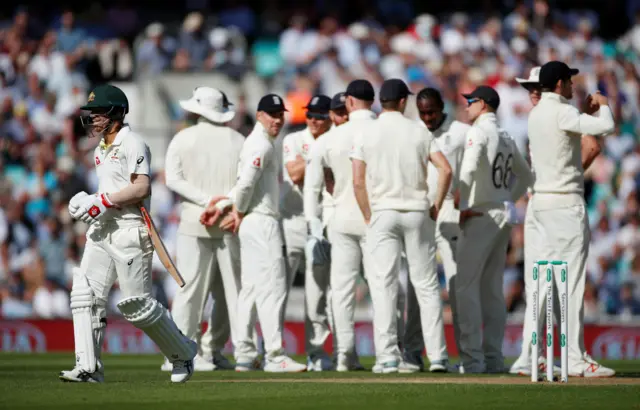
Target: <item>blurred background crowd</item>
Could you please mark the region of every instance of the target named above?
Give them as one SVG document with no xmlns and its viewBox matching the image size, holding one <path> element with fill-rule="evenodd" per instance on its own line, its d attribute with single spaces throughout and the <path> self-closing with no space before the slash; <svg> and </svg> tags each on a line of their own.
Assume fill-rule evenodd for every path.
<svg viewBox="0 0 640 410">
<path fill-rule="evenodd" d="M 526 90 L 518 85 L 514 77 L 527 77 L 531 68 L 552 59 L 562 60 L 579 69 L 574 102 L 579 105 L 589 93 L 598 90 L 609 97 L 618 125 L 614 134 L 602 139 L 602 153 L 587 172 L 586 197 L 592 234 L 584 312 L 588 322 L 640 320 L 640 0 L 610 2 L 531 0 L 480 1 L 450 0 L 445 6 L 406 0 L 346 1 L 320 0 L 295 5 L 287 0 L 239 1 L 185 0 L 166 10 L 156 2 L 92 1 L 66 7 L 56 5 L 11 8 L 3 2 L 4 18 L 0 23 L 0 290 L 0 318 L 70 317 L 68 294 L 73 270 L 79 267 L 87 226 L 69 219 L 67 202 L 77 191 L 97 192 L 97 183 L 91 153 L 97 142 L 87 139 L 76 117 L 92 86 L 106 81 L 131 82 L 168 72 L 217 72 L 239 82 L 249 73 L 257 75 L 266 88 L 281 93 L 287 102 L 289 130 L 304 124 L 304 106 L 315 92 L 331 95 L 343 90 L 353 78 L 365 78 L 379 86 L 385 78 L 402 78 L 416 92 L 429 85 L 442 91 L 447 112 L 466 122 L 461 94 L 483 83 L 497 88 L 502 101 L 498 114 L 502 125 L 516 140 L 523 154 L 527 156 L 527 115 L 531 107 Z M 524 308 L 523 279 L 523 229 L 513 230 L 505 274 L 504 289 L 511 321 L 521 321 Z M 154 169 L 152 211 L 169 249 L 174 249 L 178 221 L 175 197 L 164 185 L 162 166 Z M 175 286 L 156 258 L 154 291 L 161 302 L 170 305 Z M 235 102 L 238 113 L 231 125 L 247 136 L 253 124 L 253 109 L 241 94 Z M 369 300 L 364 283 L 357 294 L 360 310 L 367 313 Z M 175 127 L 164 131 L 166 142 L 184 124 L 182 114 L 177 111 Z M 524 214 L 525 198 L 517 205 Z M 416 115 L 414 106 L 406 115 Z"/>
</svg>

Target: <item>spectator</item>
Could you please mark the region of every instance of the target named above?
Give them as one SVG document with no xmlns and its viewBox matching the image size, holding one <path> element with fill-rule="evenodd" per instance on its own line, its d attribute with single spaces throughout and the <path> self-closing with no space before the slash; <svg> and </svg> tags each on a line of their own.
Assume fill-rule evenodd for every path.
<svg viewBox="0 0 640 410">
<path fill-rule="evenodd" d="M 187 15 L 182 26 L 179 43 L 180 50 L 178 51 L 183 58 L 188 58 L 189 63 L 188 68 L 202 68 L 204 62 L 209 53 L 209 46 L 208 39 L 205 37 L 203 25 L 204 21 L 201 12 L 192 12 Z M 178 65 L 182 68 L 186 68 L 186 63 L 183 63 L 181 58 Z"/>
<path fill-rule="evenodd" d="M 171 56 L 175 50 L 176 45 L 173 40 L 165 36 L 164 27 L 161 23 L 156 22 L 150 24 L 145 31 L 146 38 L 143 41 L 138 50 L 136 59 L 138 64 L 137 68 L 139 74 L 147 74 L 154 75 L 160 73 L 169 67 L 171 60 Z"/>
</svg>

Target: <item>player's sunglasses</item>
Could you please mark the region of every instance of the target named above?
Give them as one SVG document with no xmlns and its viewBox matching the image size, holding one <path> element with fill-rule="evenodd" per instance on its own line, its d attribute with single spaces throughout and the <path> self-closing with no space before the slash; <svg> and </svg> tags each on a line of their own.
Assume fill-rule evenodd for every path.
<svg viewBox="0 0 640 410">
<path fill-rule="evenodd" d="M 306 114 L 306 118 L 309 119 L 314 119 L 325 120 L 329 119 L 329 114 L 313 112 L 309 112 L 309 110 Z"/>
<path fill-rule="evenodd" d="M 473 104 L 481 100 L 477 98 L 473 98 L 471 99 L 467 99 L 467 106 L 469 107 Z"/>
</svg>

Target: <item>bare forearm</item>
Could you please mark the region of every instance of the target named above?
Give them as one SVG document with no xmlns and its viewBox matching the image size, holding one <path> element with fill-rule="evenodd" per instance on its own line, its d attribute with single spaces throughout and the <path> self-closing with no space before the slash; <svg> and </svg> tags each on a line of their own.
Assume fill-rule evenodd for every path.
<svg viewBox="0 0 640 410">
<path fill-rule="evenodd" d="M 304 185 L 305 170 L 306 164 L 304 160 L 300 161 L 296 161 L 287 163 L 286 168 L 290 178 L 292 182 L 298 185 Z"/>
<path fill-rule="evenodd" d="M 356 200 L 365 220 L 369 221 L 371 217 L 371 211 L 366 186 L 363 184 L 354 185 L 354 192 Z"/>
<path fill-rule="evenodd" d="M 116 206 L 122 207 L 130 204 L 139 203 L 151 195 L 151 187 L 148 180 L 134 183 L 117 192 L 108 194 L 109 200 Z"/>
<path fill-rule="evenodd" d="M 587 170 L 600 153 L 601 151 L 601 147 L 597 138 L 591 135 L 583 135 L 581 142 L 581 159 L 582 165 L 584 170 Z"/>
<path fill-rule="evenodd" d="M 438 179 L 438 183 L 435 201 L 435 205 L 439 210 L 441 208 L 445 198 L 450 186 L 452 179 L 452 173 L 449 168 L 449 171 L 445 170 L 439 170 Z"/>
</svg>

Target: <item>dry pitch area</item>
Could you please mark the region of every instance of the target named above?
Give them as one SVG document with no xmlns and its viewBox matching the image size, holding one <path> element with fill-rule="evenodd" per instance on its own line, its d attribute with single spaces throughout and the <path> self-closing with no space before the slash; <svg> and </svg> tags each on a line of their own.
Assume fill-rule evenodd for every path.
<svg viewBox="0 0 640 410">
<path fill-rule="evenodd" d="M 277 375 L 254 372 L 249 373 L 219 372 L 196 373 L 189 383 L 175 386 L 168 382 L 169 375 L 159 370 L 162 358 L 158 356 L 111 356 L 105 358 L 106 384 L 98 385 L 61 383 L 57 378 L 57 373 L 73 364 L 73 355 L 28 355 L 0 354 L 0 409 L 133 409 L 137 410 L 192 409 L 275 409 L 347 409 L 351 410 L 398 409 L 515 409 L 520 410 L 537 409 L 607 409 L 640 409 L 640 361 L 623 361 L 606 363 L 618 371 L 619 377 L 608 379 L 587 379 L 571 378 L 568 384 L 540 382 L 530 383 L 528 377 L 506 376 L 436 375 L 425 373 L 411 375 L 374 375 L 370 371 L 343 374 L 332 372 Z M 365 359 L 363 364 L 371 366 L 373 361 Z"/>
</svg>

